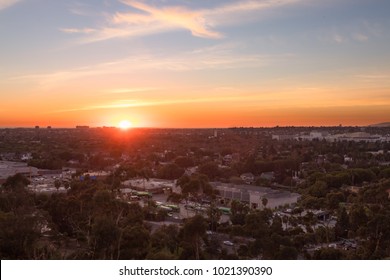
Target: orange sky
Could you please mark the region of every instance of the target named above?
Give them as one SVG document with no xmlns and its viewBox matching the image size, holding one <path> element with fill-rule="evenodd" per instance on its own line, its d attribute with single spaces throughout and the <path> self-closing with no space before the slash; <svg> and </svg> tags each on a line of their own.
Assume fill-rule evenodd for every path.
<svg viewBox="0 0 390 280">
<path fill-rule="evenodd" d="M 45 10 L 30 1 L 20 0 L 0 4 L 0 35 L 2 39 L 0 46 L 0 127 L 33 126 L 73 127 L 77 125 L 104 126 L 117 126 L 121 120 L 127 120 L 137 127 L 207 127 L 305 125 L 366 125 L 390 120 L 390 53 L 388 47 L 390 43 L 390 24 L 387 13 L 390 4 L 348 0 L 342 1 L 277 0 L 265 1 L 234 0 L 198 1 L 110 1 L 110 5 L 84 0 L 74 3 L 43 0 L 46 4 Z"/>
</svg>

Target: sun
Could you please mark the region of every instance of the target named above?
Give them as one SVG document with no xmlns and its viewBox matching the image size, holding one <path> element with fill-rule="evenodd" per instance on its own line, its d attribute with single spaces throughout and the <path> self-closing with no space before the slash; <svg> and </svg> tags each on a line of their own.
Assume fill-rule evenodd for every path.
<svg viewBox="0 0 390 280">
<path fill-rule="evenodd" d="M 132 127 L 132 123 L 127 120 L 123 120 L 119 122 L 118 127 L 123 130 L 126 130 Z"/>
</svg>

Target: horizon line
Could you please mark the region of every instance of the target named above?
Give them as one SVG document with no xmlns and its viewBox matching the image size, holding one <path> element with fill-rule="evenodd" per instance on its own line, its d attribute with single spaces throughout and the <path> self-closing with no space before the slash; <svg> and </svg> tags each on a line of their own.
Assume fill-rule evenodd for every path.
<svg viewBox="0 0 390 280">
<path fill-rule="evenodd" d="M 249 128 L 253 129 L 286 128 L 334 128 L 339 127 L 348 128 L 354 127 L 354 128 L 358 127 L 362 128 L 367 127 L 374 127 L 379 125 L 388 124 L 390 127 L 390 122 L 385 122 L 381 123 L 366 125 L 344 125 L 340 124 L 338 125 L 285 125 L 263 126 L 242 126 L 212 127 L 160 127 L 146 126 L 142 126 L 136 127 L 138 126 L 131 127 L 123 131 L 129 130 L 138 129 L 226 129 Z M 0 126 L 0 129 L 86 129 L 107 128 L 124 130 L 117 126 L 108 126 L 104 125 L 100 126 L 80 125 L 76 125 L 74 126 Z"/>
</svg>

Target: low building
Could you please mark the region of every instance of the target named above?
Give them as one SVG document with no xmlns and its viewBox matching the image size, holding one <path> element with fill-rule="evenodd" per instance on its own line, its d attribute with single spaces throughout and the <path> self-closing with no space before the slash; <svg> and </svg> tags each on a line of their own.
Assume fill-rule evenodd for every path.
<svg viewBox="0 0 390 280">
<path fill-rule="evenodd" d="M 96 171 L 94 172 L 87 172 L 80 176 L 80 180 L 82 181 L 87 177 L 88 177 L 92 180 L 105 180 L 111 173 L 107 171 Z"/>
<path fill-rule="evenodd" d="M 4 183 L 8 177 L 13 176 L 17 174 L 21 174 L 29 178 L 33 177 L 38 176 L 38 168 L 29 166 L 24 162 L 1 161 L 0 161 L 0 183 Z"/>
<path fill-rule="evenodd" d="M 146 191 L 154 194 L 159 193 L 166 193 L 170 192 L 174 189 L 176 188 L 175 181 L 170 180 L 154 179 L 149 179 L 149 180 L 141 178 L 137 178 L 139 179 L 133 179 L 125 181 L 123 184 L 126 187 L 131 188 L 135 190 L 142 191 Z"/>
<path fill-rule="evenodd" d="M 267 200 L 266 207 L 273 209 L 283 206 L 288 205 L 295 204 L 300 196 L 299 194 L 287 191 L 281 190 L 277 190 L 269 188 L 250 185 L 240 185 L 220 183 L 212 182 L 211 184 L 213 188 L 219 191 L 220 202 L 225 205 L 229 205 L 231 201 L 236 200 L 249 205 L 251 209 L 256 209 L 263 208 L 264 198 Z"/>
<path fill-rule="evenodd" d="M 284 140 L 292 140 L 298 137 L 296 136 L 298 135 L 284 134 L 274 134 L 276 135 L 272 135 L 272 139 L 275 140 L 281 141 Z"/>
</svg>

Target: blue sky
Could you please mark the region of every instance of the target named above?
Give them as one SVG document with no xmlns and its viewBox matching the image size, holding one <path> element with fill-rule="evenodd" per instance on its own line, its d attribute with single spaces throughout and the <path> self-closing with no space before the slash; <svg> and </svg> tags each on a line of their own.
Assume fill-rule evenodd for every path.
<svg viewBox="0 0 390 280">
<path fill-rule="evenodd" d="M 156 126 L 183 127 L 249 125 L 253 126 L 292 125 L 328 125 L 341 123 L 359 125 L 388 120 L 390 109 L 390 33 L 390 1 L 346 0 L 293 0 L 179 1 L 158 0 L 88 1 L 0 0 L 0 95 L 5 106 L 0 110 L 0 126 L 29 125 L 36 123 L 70 126 L 81 123 L 96 125 L 113 125 L 122 119 L 129 119 L 137 126 Z"/>
</svg>

